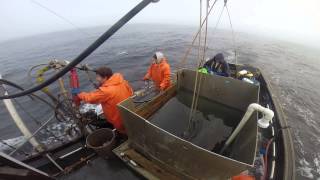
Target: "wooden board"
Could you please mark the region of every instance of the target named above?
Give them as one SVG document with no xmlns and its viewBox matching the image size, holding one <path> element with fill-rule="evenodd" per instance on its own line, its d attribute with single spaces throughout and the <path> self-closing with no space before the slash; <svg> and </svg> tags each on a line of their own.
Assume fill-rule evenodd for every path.
<svg viewBox="0 0 320 180">
<path fill-rule="evenodd" d="M 151 116 L 167 102 L 174 96 L 176 95 L 176 85 L 173 85 L 165 91 L 156 97 L 151 101 L 147 103 L 135 111 L 135 113 L 146 119 L 147 119 Z"/>
<path fill-rule="evenodd" d="M 153 162 L 148 159 L 136 151 L 132 148 L 129 147 L 129 143 L 130 142 L 126 141 L 115 149 L 113 151 L 119 158 L 136 171 L 143 176 L 148 179 L 164 179 L 177 180 L 182 178 L 179 178 L 173 174 L 160 167 L 160 166 Z M 134 163 L 130 162 L 130 160 L 134 162 Z"/>
</svg>

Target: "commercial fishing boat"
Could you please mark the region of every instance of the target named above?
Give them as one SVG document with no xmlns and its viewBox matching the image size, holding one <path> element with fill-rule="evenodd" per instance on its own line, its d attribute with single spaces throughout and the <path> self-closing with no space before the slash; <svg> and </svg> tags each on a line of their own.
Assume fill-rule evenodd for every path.
<svg viewBox="0 0 320 180">
<path fill-rule="evenodd" d="M 78 109 L 76 97 L 72 97 L 62 78 L 68 73 L 70 74 L 70 88 L 80 88 L 76 71 L 82 70 L 86 72 L 90 71 L 89 66 L 79 64 L 119 29 L 144 8 L 156 0 L 143 0 L 115 24 L 77 57 L 71 62 L 53 60 L 43 66 L 37 73 L 37 80 L 39 84 L 29 89 L 25 89 L 10 81 L 0 78 L 1 85 L 6 93 L 0 96 L 15 122 L 25 137 L 25 142 L 8 154 L 0 152 L 0 179 L 121 179 L 250 179 L 268 179 L 295 180 L 295 159 L 291 134 L 285 116 L 266 76 L 257 68 L 248 65 L 234 64 L 230 63 L 230 76 L 226 77 L 214 74 L 204 74 L 198 70 L 205 55 L 199 55 L 198 64 L 194 69 L 179 68 L 172 76 L 172 86 L 162 92 L 154 94 L 151 85 L 136 91 L 134 95 L 117 105 L 127 131 L 127 139 L 117 137 L 114 130 L 103 128 L 91 127 L 90 122 L 100 117 L 99 106 Z M 23 96 L 29 96 L 45 103 L 53 109 L 55 115 L 40 126 L 38 130 L 32 133 L 26 127 L 15 108 L 11 99 Z M 69 139 L 59 144 L 53 144 L 45 146 L 37 141 L 35 135 L 49 123 L 54 118 L 70 123 L 70 130 L 62 139 Z M 200 21 L 200 28 L 193 39 L 192 48 L 195 41 L 199 36 L 199 51 L 206 51 L 200 47 L 201 40 L 200 36 L 207 25 L 207 19 L 216 2 L 207 1 L 207 5 L 205 18 Z M 62 92 L 57 95 L 50 93 L 47 87 L 57 81 Z M 22 145 L 33 145 L 33 152 L 26 154 L 20 152 Z M 51 103 L 33 93 L 40 90 L 50 97 Z M 5 89 L 10 86 L 18 89 L 22 92 L 10 95 Z M 43 74 L 50 70 L 56 70 L 55 74 L 47 80 L 43 79 Z M 227 7 L 227 1 L 224 1 L 224 7 Z M 191 50 L 188 49 L 185 58 Z"/>
</svg>

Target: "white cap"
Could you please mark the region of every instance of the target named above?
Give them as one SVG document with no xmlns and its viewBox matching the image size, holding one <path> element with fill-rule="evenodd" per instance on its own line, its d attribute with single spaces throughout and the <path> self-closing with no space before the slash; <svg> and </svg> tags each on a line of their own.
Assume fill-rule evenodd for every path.
<svg viewBox="0 0 320 180">
<path fill-rule="evenodd" d="M 157 58 L 157 60 L 162 60 L 164 57 L 163 53 L 159 51 L 155 53 L 155 54 Z"/>
<path fill-rule="evenodd" d="M 240 75 L 244 75 L 248 73 L 248 71 L 246 70 L 242 70 L 238 72 Z"/>
<path fill-rule="evenodd" d="M 155 59 L 155 63 L 159 64 L 164 57 L 163 53 L 159 51 L 155 53 L 153 57 Z"/>
</svg>

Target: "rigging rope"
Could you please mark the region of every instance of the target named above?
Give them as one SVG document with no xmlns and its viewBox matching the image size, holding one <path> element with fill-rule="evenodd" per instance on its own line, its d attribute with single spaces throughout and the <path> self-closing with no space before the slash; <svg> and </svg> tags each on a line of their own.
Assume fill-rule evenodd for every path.
<svg viewBox="0 0 320 180">
<path fill-rule="evenodd" d="M 207 17 L 205 28 L 205 37 L 203 50 L 203 54 L 202 61 L 204 61 L 206 54 L 207 39 L 208 25 L 208 19 Z M 208 14 L 209 6 L 209 1 L 211 0 L 207 0 L 206 7 L 206 14 Z"/>
<path fill-rule="evenodd" d="M 199 98 L 200 91 L 202 79 L 203 76 L 202 75 L 198 70 L 199 67 L 202 60 L 201 57 L 201 38 L 202 28 L 201 24 L 202 10 L 202 0 L 200 0 L 200 27 L 199 44 L 198 63 L 196 69 L 196 76 L 193 93 L 193 97 L 190 111 L 189 116 L 189 121 L 187 133 L 188 134 L 184 134 L 188 136 L 187 138 L 192 138 L 194 130 L 195 127 L 196 129 L 196 122 L 194 119 L 194 117 L 197 111 L 198 102 Z M 209 4 L 207 0 L 206 7 L 206 16 L 205 20 L 206 24 L 206 29 L 207 29 L 209 11 L 208 13 Z M 204 50 L 206 47 L 206 41 L 205 39 Z M 206 40 L 207 32 L 207 31 L 206 31 L 205 38 Z M 204 58 L 204 54 L 203 54 L 202 58 Z M 205 49 L 204 51 L 203 53 L 205 53 Z M 200 75 L 200 77 L 199 78 L 199 73 Z"/>
<path fill-rule="evenodd" d="M 83 29 L 79 27 L 71 21 L 64 17 L 60 15 L 56 12 L 47 7 L 40 3 L 35 0 L 29 0 L 33 3 L 44 9 L 52 14 L 66 22 L 72 26 L 80 32 L 84 34 L 85 35 L 89 36 L 89 34 L 83 30 Z"/>
<path fill-rule="evenodd" d="M 212 32 L 213 32 L 212 35 L 213 37 L 215 32 L 216 32 L 217 28 L 221 21 L 224 10 L 224 5 L 219 15 L 218 19 L 214 28 Z M 204 62 L 203 60 L 200 65 L 201 67 L 204 63 Z M 208 44 L 210 44 L 209 42 Z"/>
<path fill-rule="evenodd" d="M 198 80 L 198 73 L 196 73 L 195 85 L 194 86 L 193 97 L 190 111 L 189 116 L 189 128 L 188 128 L 190 132 L 191 126 L 194 123 L 191 123 L 191 119 L 192 120 L 195 109 L 194 104 L 195 106 L 195 102 L 196 94 L 198 86 L 197 82 Z M 198 46 L 198 59 L 197 68 L 198 68 L 200 64 L 199 64 L 201 60 L 200 61 L 201 55 L 201 43 L 202 27 L 202 0 L 200 0 L 200 26 L 199 24 L 200 32 L 198 38 L 199 39 Z M 207 17 L 206 20 L 204 21 L 207 21 Z"/>
<path fill-rule="evenodd" d="M 204 76 L 202 76 L 202 73 L 201 73 L 197 71 L 198 72 L 196 73 L 200 73 L 200 77 L 198 85 L 198 89 L 197 90 L 195 102 L 194 111 L 193 113 L 195 114 L 198 106 L 198 102 L 201 88 L 201 84 Z M 201 61 L 204 61 L 206 49 L 206 45 L 207 33 L 208 23 L 208 19 L 207 17 L 206 23 L 205 40 L 203 47 L 204 48 L 203 52 L 203 56 L 201 60 L 200 58 L 199 61 L 200 61 L 198 66 L 197 69 L 198 70 L 199 67 L 200 69 Z M 206 13 L 208 13 L 209 4 L 209 0 L 208 0 L 206 6 Z"/>
<path fill-rule="evenodd" d="M 236 47 L 235 36 L 233 27 L 230 14 L 229 11 L 229 9 L 225 0 L 225 6 L 227 11 L 229 22 L 232 32 L 232 39 L 234 51 L 235 59 L 235 63 L 237 66 L 237 52 Z"/>
<path fill-rule="evenodd" d="M 202 59 L 199 58 L 200 51 L 201 47 L 201 42 L 202 26 L 201 22 L 202 12 L 202 8 L 200 8 L 200 19 L 199 38 L 199 42 L 198 63 L 196 69 L 196 76 L 194 85 L 192 102 L 189 116 L 188 133 L 187 131 L 188 138 L 191 138 L 195 127 L 196 121 L 194 118 L 197 111 L 198 103 L 201 87 L 202 81 L 204 76 L 198 71 L 198 68 L 204 64 L 205 58 L 207 42 L 207 31 L 208 17 L 209 1 L 207 1 L 206 12 L 206 17 L 204 21 L 206 24 L 205 39 L 203 47 L 204 48 L 203 53 Z M 215 32 L 222 18 L 223 13 L 225 8 L 226 8 L 231 29 L 232 29 L 233 45 L 235 52 L 235 60 L 237 65 L 237 59 L 236 55 L 235 42 L 233 26 L 232 25 L 231 18 L 227 5 L 227 0 L 224 0 L 224 5 L 222 9 L 216 24 L 214 31 Z M 200 7 L 202 7 L 202 1 L 200 0 Z M 200 77 L 199 78 L 199 73 L 200 73 Z"/>
<path fill-rule="evenodd" d="M 191 51 L 198 36 L 202 28 L 202 27 L 205 23 L 208 18 L 208 17 L 213 9 L 214 5 L 216 4 L 217 0 L 215 0 L 208 13 L 202 23 L 200 28 L 198 30 L 195 36 L 194 36 L 191 44 L 187 50 L 183 57 L 180 61 L 178 67 L 178 69 L 181 69 L 184 65 Z"/>
</svg>

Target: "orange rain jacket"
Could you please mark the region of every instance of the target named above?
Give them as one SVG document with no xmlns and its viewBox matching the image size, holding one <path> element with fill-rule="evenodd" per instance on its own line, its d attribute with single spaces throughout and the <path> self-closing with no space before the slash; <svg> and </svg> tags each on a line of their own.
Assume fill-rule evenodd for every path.
<svg viewBox="0 0 320 180">
<path fill-rule="evenodd" d="M 124 133 L 125 133 L 125 129 L 123 125 L 122 120 L 120 116 L 120 113 L 117 108 L 117 104 L 128 98 L 133 95 L 133 91 L 132 89 L 126 80 L 125 81 L 123 77 L 120 73 L 115 73 L 107 80 L 96 90 L 92 92 L 86 93 L 85 92 L 78 94 L 78 97 L 82 100 L 88 103 L 97 104 L 101 104 L 103 109 L 104 114 L 106 118 L 119 132 Z"/>
<path fill-rule="evenodd" d="M 153 63 L 150 66 L 145 76 L 144 75 L 144 80 L 151 79 L 149 80 L 153 80 L 156 86 L 157 87 L 161 90 L 164 90 L 171 86 L 170 75 L 171 71 L 170 70 L 170 66 L 167 62 L 167 60 L 162 60 L 159 64 Z"/>
</svg>

